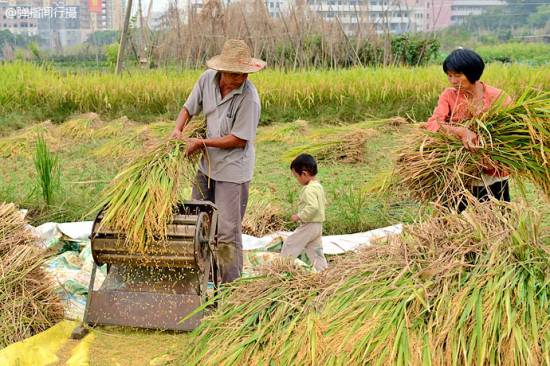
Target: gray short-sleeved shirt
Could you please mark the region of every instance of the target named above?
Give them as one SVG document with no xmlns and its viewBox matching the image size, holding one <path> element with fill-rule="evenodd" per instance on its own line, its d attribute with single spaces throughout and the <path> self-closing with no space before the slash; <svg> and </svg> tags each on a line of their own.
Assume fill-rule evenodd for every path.
<svg viewBox="0 0 550 366">
<path fill-rule="evenodd" d="M 231 134 L 246 141 L 245 147 L 224 149 L 211 147 L 206 148 L 208 162 L 204 157 L 200 160 L 199 169 L 213 180 L 237 183 L 243 183 L 251 180 L 254 168 L 255 153 L 253 141 L 254 141 L 259 120 L 261 108 L 259 96 L 253 84 L 248 80 L 239 88 L 234 90 L 222 100 L 221 93 L 219 86 L 220 74 L 214 70 L 207 70 L 200 77 L 184 105 L 191 116 L 197 115 L 203 110 L 207 124 L 207 138 L 217 138 Z"/>
</svg>

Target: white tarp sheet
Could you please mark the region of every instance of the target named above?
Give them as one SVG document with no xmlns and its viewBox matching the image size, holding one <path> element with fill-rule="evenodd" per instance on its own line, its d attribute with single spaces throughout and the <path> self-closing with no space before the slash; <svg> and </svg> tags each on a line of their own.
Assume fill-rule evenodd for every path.
<svg viewBox="0 0 550 366">
<path fill-rule="evenodd" d="M 400 234 L 403 230 L 403 225 L 399 224 L 391 226 L 377 229 L 366 232 L 342 235 L 331 235 L 322 237 L 324 253 L 330 255 L 341 254 L 347 251 L 355 250 L 360 246 L 370 245 L 371 240 L 385 237 L 394 234 Z M 257 238 L 252 236 L 243 235 L 243 250 L 259 250 L 271 245 L 278 241 L 285 240 L 292 232 L 281 231 L 261 238 Z"/>
</svg>

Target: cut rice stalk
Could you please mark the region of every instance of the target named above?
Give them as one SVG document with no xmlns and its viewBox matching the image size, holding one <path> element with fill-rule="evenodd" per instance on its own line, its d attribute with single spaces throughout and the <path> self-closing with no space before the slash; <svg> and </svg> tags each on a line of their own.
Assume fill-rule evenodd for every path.
<svg viewBox="0 0 550 366">
<path fill-rule="evenodd" d="M 53 285 L 44 272 L 41 266 L 45 258 L 45 253 L 35 243 L 36 239 L 30 232 L 21 212 L 12 204 L 0 203 L 0 313 L 0 349 L 12 343 L 22 340 L 47 329 L 63 318 L 62 298 L 53 290 Z"/>
<path fill-rule="evenodd" d="M 92 211 L 96 211 L 105 208 L 102 224 L 125 234 L 124 243 L 134 252 L 146 252 L 149 244 L 166 236 L 166 227 L 173 217 L 175 207 L 181 197 L 184 182 L 190 184 L 194 181 L 199 158 L 198 154 L 186 156 L 187 143 L 177 140 L 159 143 L 151 150 L 141 154 L 128 163 L 124 169 L 116 175 L 104 192 L 101 201 Z M 196 123 L 187 125 L 183 132 L 184 136 L 198 136 L 204 129 L 203 124 Z"/>
<path fill-rule="evenodd" d="M 444 205 L 455 206 L 464 196 L 464 192 L 469 190 L 476 179 L 480 178 L 485 168 L 495 168 L 498 172 L 510 174 L 521 184 L 522 179 L 529 180 L 542 190 L 546 196 L 550 198 L 550 92 L 529 98 L 522 98 L 516 103 L 503 109 L 498 104 L 480 117 L 471 119 L 465 125 L 477 133 L 479 140 L 479 150 L 474 153 L 467 151 L 460 140 L 441 132 L 431 133 L 420 129 L 403 142 L 403 148 L 399 152 L 395 169 L 395 184 L 407 187 L 411 195 L 418 200 L 435 202 Z"/>
<path fill-rule="evenodd" d="M 259 142 L 275 141 L 276 142 L 296 142 L 301 140 L 309 131 L 309 127 L 307 121 L 303 120 L 297 120 L 293 122 L 281 124 L 270 127 L 267 131 L 263 133 L 258 135 L 257 140 Z"/>
<path fill-rule="evenodd" d="M 302 144 L 288 150 L 283 156 L 284 162 L 291 162 L 298 154 L 305 153 L 312 155 L 317 161 L 349 163 L 360 162 L 364 161 L 365 157 L 365 147 L 369 137 L 373 136 L 377 132 L 374 130 L 362 130 L 360 129 L 349 132 L 326 135 L 320 140 Z"/>
</svg>

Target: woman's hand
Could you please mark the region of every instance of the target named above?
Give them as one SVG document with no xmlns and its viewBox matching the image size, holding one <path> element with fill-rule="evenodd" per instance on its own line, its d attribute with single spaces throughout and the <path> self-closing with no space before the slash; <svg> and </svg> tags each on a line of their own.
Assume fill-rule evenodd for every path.
<svg viewBox="0 0 550 366">
<path fill-rule="evenodd" d="M 457 136 L 461 138 L 463 144 L 468 151 L 472 152 L 476 152 L 479 141 L 478 142 L 478 137 L 476 133 L 464 127 L 455 127 L 453 133 L 457 135 Z"/>
<path fill-rule="evenodd" d="M 299 219 L 298 215 L 292 215 L 291 220 L 294 224 L 295 223 L 298 221 L 299 221 Z"/>
</svg>

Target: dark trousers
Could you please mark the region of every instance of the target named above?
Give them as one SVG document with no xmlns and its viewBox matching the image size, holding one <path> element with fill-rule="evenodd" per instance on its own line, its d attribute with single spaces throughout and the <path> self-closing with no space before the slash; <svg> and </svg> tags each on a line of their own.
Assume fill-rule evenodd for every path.
<svg viewBox="0 0 550 366">
<path fill-rule="evenodd" d="M 508 180 L 504 180 L 493 184 L 488 186 L 476 186 L 472 187 L 471 192 L 473 196 L 477 198 L 479 202 L 484 202 L 488 201 L 490 196 L 494 197 L 499 200 L 502 201 L 510 202 L 509 185 Z M 468 205 L 467 199 L 463 198 L 459 203 L 457 208 L 458 214 L 465 210 Z"/>
<path fill-rule="evenodd" d="M 242 222 L 248 201 L 249 189 L 249 182 L 241 183 L 235 183 L 211 180 L 200 171 L 198 171 L 192 193 L 192 198 L 198 200 L 205 200 L 210 201 L 216 204 L 218 208 L 218 254 L 222 283 L 227 283 L 232 282 L 240 277 L 243 267 L 242 228 Z"/>
</svg>

